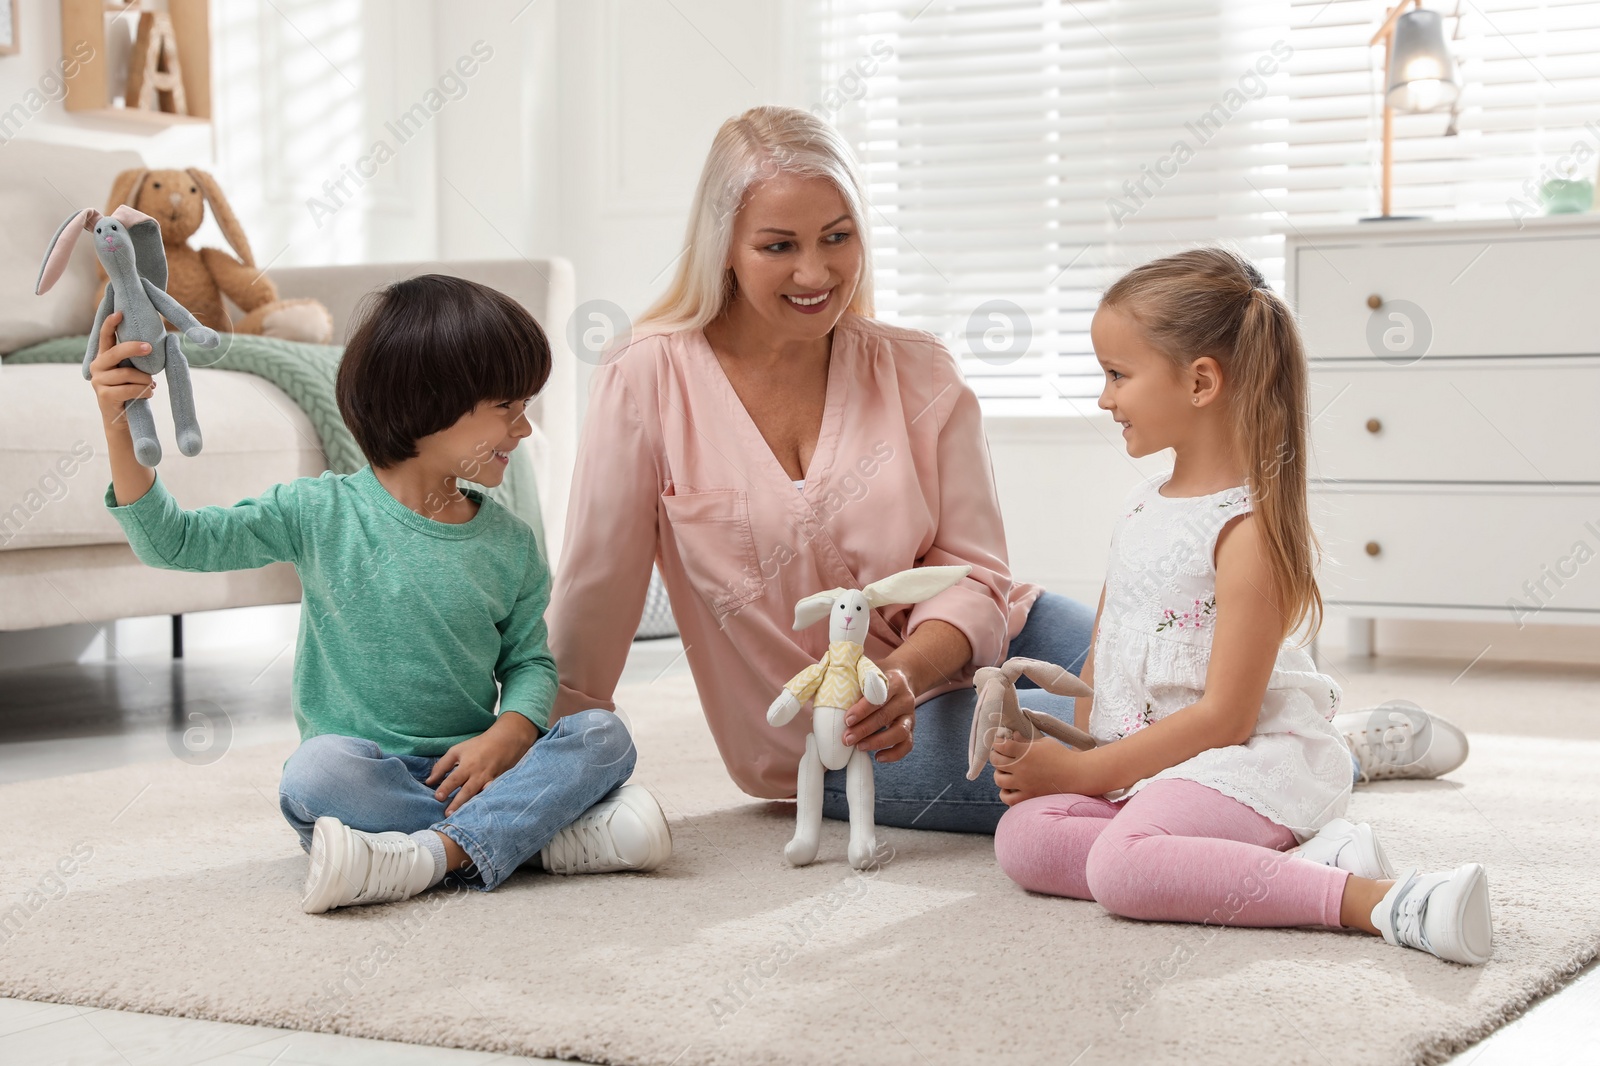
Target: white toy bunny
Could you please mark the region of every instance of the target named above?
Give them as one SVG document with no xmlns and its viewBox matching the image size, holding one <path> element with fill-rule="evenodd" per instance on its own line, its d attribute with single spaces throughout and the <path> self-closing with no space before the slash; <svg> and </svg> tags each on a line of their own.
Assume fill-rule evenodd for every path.
<svg viewBox="0 0 1600 1066">
<path fill-rule="evenodd" d="M 871 583 L 861 590 L 835 588 L 806 597 L 796 604 L 794 630 L 800 630 L 830 616 L 829 647 L 823 658 L 791 679 L 767 710 L 768 724 L 780 727 L 790 723 L 807 699 L 813 703 L 813 721 L 798 771 L 796 832 L 784 851 L 790 864 L 803 867 L 815 860 L 819 843 L 824 769 L 845 769 L 850 828 L 848 858 L 853 869 L 866 869 L 876 852 L 872 755 L 843 743 L 845 713 L 862 695 L 879 706 L 887 699 L 887 678 L 863 652 L 872 610 L 884 605 L 921 603 L 955 584 L 971 571 L 971 566 L 929 566 L 905 570 Z"/>
</svg>

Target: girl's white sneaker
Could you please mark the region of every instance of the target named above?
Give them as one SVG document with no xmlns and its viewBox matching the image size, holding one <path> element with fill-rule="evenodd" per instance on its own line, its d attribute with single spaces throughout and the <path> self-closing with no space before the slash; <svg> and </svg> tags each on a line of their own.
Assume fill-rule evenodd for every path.
<svg viewBox="0 0 1600 1066">
<path fill-rule="evenodd" d="M 408 834 L 400 832 L 371 833 L 352 829 L 332 816 L 323 816 L 314 823 L 309 869 L 302 899 L 302 909 L 309 914 L 323 913 L 337 907 L 404 900 L 431 886 L 436 866 L 432 855 Z"/>
<path fill-rule="evenodd" d="M 1432 779 L 1459 768 L 1468 756 L 1470 746 L 1466 734 L 1449 721 L 1406 700 L 1392 700 L 1380 706 L 1336 715 L 1331 722 L 1343 734 L 1359 767 L 1361 781 L 1377 781 L 1395 779 Z"/>
<path fill-rule="evenodd" d="M 1486 963 L 1492 952 L 1492 924 L 1486 874 L 1483 865 L 1469 862 L 1450 872 L 1418 875 L 1413 869 L 1400 877 L 1371 913 L 1373 922 L 1388 943 L 1427 951 L 1442 959 L 1469 965 Z"/>
<path fill-rule="evenodd" d="M 1299 856 L 1324 865 L 1345 870 L 1356 876 L 1375 880 L 1390 879 L 1395 874 L 1370 823 L 1357 824 L 1341 818 L 1330 821 L 1315 836 L 1301 845 L 1298 851 Z"/>
</svg>

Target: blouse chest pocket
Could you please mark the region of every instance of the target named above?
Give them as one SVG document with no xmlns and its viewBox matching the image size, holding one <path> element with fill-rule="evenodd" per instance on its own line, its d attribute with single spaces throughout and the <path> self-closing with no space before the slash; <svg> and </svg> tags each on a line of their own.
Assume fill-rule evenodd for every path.
<svg viewBox="0 0 1600 1066">
<path fill-rule="evenodd" d="M 766 592 L 751 524 L 746 491 L 732 489 L 685 491 L 661 495 L 661 502 L 681 562 L 689 579 L 718 620 L 762 596 Z"/>
</svg>

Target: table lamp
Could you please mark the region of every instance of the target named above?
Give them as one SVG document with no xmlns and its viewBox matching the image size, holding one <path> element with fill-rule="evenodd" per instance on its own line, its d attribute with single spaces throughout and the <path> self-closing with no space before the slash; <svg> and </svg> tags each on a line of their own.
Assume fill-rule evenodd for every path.
<svg viewBox="0 0 1600 1066">
<path fill-rule="evenodd" d="M 1459 94 L 1454 63 L 1444 38 L 1440 13 L 1422 8 L 1420 0 L 1402 0 L 1387 11 L 1385 20 L 1371 40 L 1372 46 L 1382 41 L 1385 47 L 1385 90 L 1383 116 L 1381 216 L 1363 221 L 1395 220 L 1401 217 L 1392 215 L 1393 116 L 1396 109 L 1417 114 L 1453 104 Z"/>
</svg>

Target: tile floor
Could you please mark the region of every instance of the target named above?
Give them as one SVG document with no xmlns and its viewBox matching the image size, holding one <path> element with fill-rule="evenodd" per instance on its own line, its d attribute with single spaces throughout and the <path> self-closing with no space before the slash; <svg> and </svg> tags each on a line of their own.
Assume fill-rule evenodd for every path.
<svg viewBox="0 0 1600 1066">
<path fill-rule="evenodd" d="M 0 673 L 0 784 L 173 757 L 170 747 L 186 726 L 185 709 L 225 708 L 232 746 L 295 738 L 288 702 L 291 665 L 287 656 L 271 662 L 236 652 L 193 653 L 179 665 L 161 658 L 122 659 L 113 663 L 14 669 Z M 280 1066 L 415 1066 L 551 1061 L 73 1006 L 0 999 L 0 1062 L 100 1066 L 259 1066 L 270 1063 Z M 1468 731 L 1600 738 L 1600 709 L 1593 697 L 1600 669 L 1479 665 L 1460 678 L 1462 663 L 1380 659 L 1328 664 L 1335 676 L 1401 675 L 1464 686 L 1462 708 L 1451 716 Z M 1600 1062 L 1600 974 L 1592 963 L 1578 980 L 1451 1062 L 1451 1066 L 1505 1066 L 1534 1062 L 1547 1066 Z M 646 680 L 687 669 L 678 642 L 668 640 L 636 643 L 624 680 Z M 1510 713 L 1511 701 L 1496 698 L 1502 690 L 1523 708 L 1541 706 L 1540 690 L 1559 701 L 1564 710 L 1534 718 Z M 1571 699 L 1577 689 L 1591 693 L 1588 699 Z"/>
</svg>

